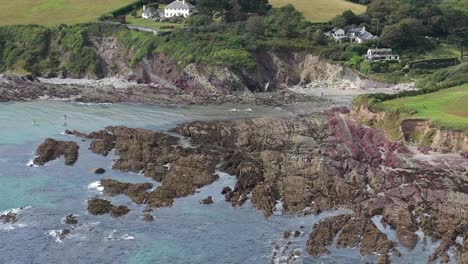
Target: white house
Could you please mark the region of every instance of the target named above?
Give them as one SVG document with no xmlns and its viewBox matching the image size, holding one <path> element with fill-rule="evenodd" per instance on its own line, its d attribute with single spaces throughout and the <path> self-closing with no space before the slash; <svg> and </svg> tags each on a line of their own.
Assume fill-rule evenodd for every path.
<svg viewBox="0 0 468 264">
<path fill-rule="evenodd" d="M 326 33 L 326 35 L 332 37 L 337 41 L 349 40 L 351 42 L 363 43 L 367 41 L 377 39 L 377 37 L 366 31 L 365 27 L 351 27 L 346 31 L 340 28 L 335 28 L 331 30 L 332 31 Z"/>
<path fill-rule="evenodd" d="M 336 41 L 340 41 L 347 38 L 346 32 L 343 29 L 339 28 L 335 28 L 331 30 L 327 35 L 333 37 Z"/>
<path fill-rule="evenodd" d="M 152 7 L 148 7 L 148 9 L 144 4 L 143 7 L 142 18 L 147 19 L 152 19 L 156 16 L 158 15 L 158 10 Z"/>
<path fill-rule="evenodd" d="M 365 27 L 353 27 L 349 29 L 348 28 L 347 35 L 351 43 L 352 42 L 363 43 L 367 41 L 377 39 L 377 37 L 368 32 Z"/>
<path fill-rule="evenodd" d="M 194 6 L 184 0 L 177 0 L 167 5 L 164 9 L 164 17 L 168 18 L 175 17 L 186 17 L 190 16 L 195 8 Z"/>
<path fill-rule="evenodd" d="M 369 61 L 376 61 L 399 60 L 399 56 L 394 54 L 393 55 L 392 49 L 388 48 L 384 48 L 382 49 L 368 49 L 366 56 L 365 54 L 365 59 Z"/>
</svg>

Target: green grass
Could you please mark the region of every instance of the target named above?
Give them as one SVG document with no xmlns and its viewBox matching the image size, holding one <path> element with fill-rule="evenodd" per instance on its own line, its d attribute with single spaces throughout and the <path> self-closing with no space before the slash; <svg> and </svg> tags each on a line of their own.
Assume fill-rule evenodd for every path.
<svg viewBox="0 0 468 264">
<path fill-rule="evenodd" d="M 176 23 L 162 22 L 157 22 L 147 19 L 143 19 L 141 16 L 142 12 L 141 8 L 137 13 L 137 17 L 134 17 L 129 14 L 126 16 L 126 20 L 128 24 L 134 25 L 136 26 L 145 27 L 158 30 L 167 31 L 171 31 L 171 30 L 183 28 L 186 25 Z M 168 27 L 174 27 L 172 28 L 166 28 Z"/>
<path fill-rule="evenodd" d="M 269 0 L 273 7 L 278 7 L 283 6 L 287 4 L 293 4 L 299 11 L 303 12 L 304 16 L 310 21 L 315 22 L 324 22 L 328 21 L 347 10 L 351 10 L 358 14 L 364 13 L 366 10 L 366 6 L 362 5 L 355 4 L 344 0 Z"/>
<path fill-rule="evenodd" d="M 401 114 L 404 114 L 403 118 L 419 118 L 430 119 L 437 125 L 444 128 L 468 131 L 468 85 L 466 84 L 461 86 L 446 89 L 435 92 L 417 96 L 400 98 L 383 102 L 381 104 L 386 110 L 395 111 L 400 111 Z"/>
<path fill-rule="evenodd" d="M 114 10 L 131 2 L 131 0 L 0 0 L 0 5 L 3 11 L 0 17 L 0 25 L 31 24 L 49 25 L 72 24 L 97 21 L 98 17 L 103 14 Z"/>
</svg>

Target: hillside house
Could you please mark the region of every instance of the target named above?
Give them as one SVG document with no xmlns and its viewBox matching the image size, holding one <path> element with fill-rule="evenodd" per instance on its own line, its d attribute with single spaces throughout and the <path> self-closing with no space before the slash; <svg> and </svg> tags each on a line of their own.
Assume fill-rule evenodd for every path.
<svg viewBox="0 0 468 264">
<path fill-rule="evenodd" d="M 143 7 L 142 18 L 147 19 L 152 19 L 156 17 L 160 16 L 160 11 L 152 7 L 146 7 L 144 4 Z"/>
<path fill-rule="evenodd" d="M 385 48 L 381 49 L 368 49 L 366 56 L 365 54 L 365 59 L 369 61 L 384 61 L 395 60 L 399 61 L 399 56 L 394 54 L 393 55 L 392 49 L 388 48 Z"/>
<path fill-rule="evenodd" d="M 327 36 L 331 37 L 336 41 L 341 41 L 348 40 L 353 43 L 363 43 L 368 41 L 371 40 L 377 39 L 378 37 L 371 34 L 370 32 L 366 31 L 366 27 L 351 27 L 346 31 L 343 29 L 339 28 L 335 28 L 331 30 L 332 31 L 326 33 Z"/>
<path fill-rule="evenodd" d="M 350 42 L 363 43 L 372 40 L 377 39 L 377 37 L 373 35 L 369 32 L 367 32 L 365 27 L 353 27 L 347 30 L 347 36 L 350 41 Z"/>
<path fill-rule="evenodd" d="M 335 39 L 337 41 L 341 41 L 347 38 L 346 33 L 343 29 L 339 28 L 335 28 L 328 32 L 327 31 L 326 35 L 331 37 Z"/>
<path fill-rule="evenodd" d="M 190 16 L 193 12 L 195 8 L 196 7 L 192 5 L 184 0 L 177 0 L 167 5 L 164 9 L 164 17 L 168 18 L 175 17 L 186 17 Z"/>
</svg>

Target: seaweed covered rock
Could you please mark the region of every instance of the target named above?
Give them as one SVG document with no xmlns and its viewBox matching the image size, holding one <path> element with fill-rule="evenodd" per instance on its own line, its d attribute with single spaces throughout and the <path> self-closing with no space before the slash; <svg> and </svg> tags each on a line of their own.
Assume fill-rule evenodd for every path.
<svg viewBox="0 0 468 264">
<path fill-rule="evenodd" d="M 76 142 L 68 141 L 59 141 L 49 138 L 37 148 L 36 153 L 37 157 L 32 161 L 37 165 L 45 165 L 47 162 L 63 157 L 65 158 L 65 164 L 71 166 L 75 164 L 78 159 L 79 151 L 79 147 Z"/>
<path fill-rule="evenodd" d="M 115 206 L 109 201 L 97 198 L 94 198 L 88 201 L 88 210 L 91 214 L 95 215 L 99 215 L 110 214 L 114 217 L 119 217 L 125 215 L 130 212 L 129 208 L 125 206 Z"/>
</svg>

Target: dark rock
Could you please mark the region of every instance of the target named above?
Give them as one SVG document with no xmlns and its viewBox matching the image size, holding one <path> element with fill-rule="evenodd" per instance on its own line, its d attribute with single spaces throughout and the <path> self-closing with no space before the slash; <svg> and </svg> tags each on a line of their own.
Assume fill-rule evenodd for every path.
<svg viewBox="0 0 468 264">
<path fill-rule="evenodd" d="M 92 169 L 93 173 L 98 174 L 104 174 L 106 172 L 105 169 L 101 168 L 94 168 L 96 169 Z"/>
<path fill-rule="evenodd" d="M 147 191 L 153 188 L 153 184 L 149 183 L 140 183 L 136 184 L 124 183 L 111 179 L 101 179 L 101 185 L 104 189 L 104 193 L 111 195 L 119 195 L 124 194 L 130 197 L 135 203 L 140 204 L 144 203 L 146 201 L 149 194 Z"/>
<path fill-rule="evenodd" d="M 285 231 L 283 234 L 283 238 L 286 239 L 287 239 L 291 236 L 291 232 L 289 231 Z"/>
<path fill-rule="evenodd" d="M 15 223 L 17 220 L 18 215 L 15 213 L 11 211 L 5 214 L 1 215 L 0 216 L 0 223 Z"/>
<path fill-rule="evenodd" d="M 213 204 L 213 201 L 212 196 L 209 196 L 200 201 L 201 204 L 210 205 L 208 204 Z"/>
<path fill-rule="evenodd" d="M 58 234 L 58 238 L 61 240 L 65 239 L 67 235 L 68 236 L 70 233 L 71 235 L 71 230 L 69 229 L 64 229 Z"/>
<path fill-rule="evenodd" d="M 119 206 L 114 206 L 112 207 L 110 212 L 112 217 L 116 218 L 128 214 L 131 210 L 126 206 L 121 205 Z"/>
<path fill-rule="evenodd" d="M 301 234 L 301 232 L 299 231 L 295 231 L 294 233 L 294 237 L 299 237 Z"/>
<path fill-rule="evenodd" d="M 73 225 L 78 224 L 78 219 L 75 215 L 71 214 L 69 215 L 67 215 L 65 219 L 65 223 L 68 224 Z"/>
<path fill-rule="evenodd" d="M 110 213 L 112 217 L 116 218 L 125 215 L 130 212 L 129 208 L 125 206 L 116 206 L 112 205 L 109 201 L 97 198 L 94 198 L 88 201 L 88 210 L 91 214 L 96 215 L 101 215 Z"/>
<path fill-rule="evenodd" d="M 223 188 L 221 194 L 225 195 L 226 194 L 232 191 L 233 190 L 229 187 L 227 186 Z"/>
<path fill-rule="evenodd" d="M 94 199 L 88 200 L 88 210 L 91 214 L 96 215 L 101 215 L 105 214 L 110 213 L 113 206 L 110 201 L 105 200 L 97 198 L 92 198 Z"/>
<path fill-rule="evenodd" d="M 147 213 L 143 214 L 143 221 L 148 222 L 154 222 L 154 218 L 151 214 Z"/>
<path fill-rule="evenodd" d="M 37 157 L 34 160 L 34 164 L 39 165 L 43 165 L 50 161 L 54 160 L 63 156 L 65 159 L 65 164 L 70 166 L 74 165 L 78 158 L 79 146 L 75 142 L 67 141 L 69 142 L 62 141 L 58 141 L 50 138 L 45 140 L 45 142 L 41 144 L 38 148 L 36 152 Z"/>
</svg>

